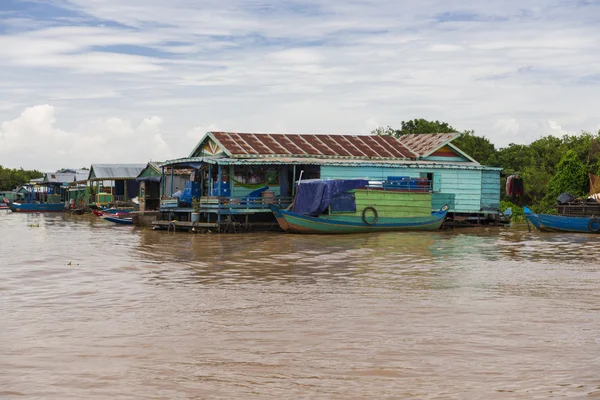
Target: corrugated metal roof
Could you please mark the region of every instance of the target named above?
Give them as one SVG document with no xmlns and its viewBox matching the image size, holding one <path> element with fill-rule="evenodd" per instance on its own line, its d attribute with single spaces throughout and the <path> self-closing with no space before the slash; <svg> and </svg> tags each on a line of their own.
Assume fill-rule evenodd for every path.
<svg viewBox="0 0 600 400">
<path fill-rule="evenodd" d="M 62 170 L 57 172 L 49 172 L 45 174 L 43 182 L 48 183 L 70 183 L 72 182 L 86 180 L 88 176 L 89 170 Z"/>
<path fill-rule="evenodd" d="M 139 174 L 148 164 L 92 164 L 88 177 L 88 180 L 104 180 L 127 179 L 135 179 Z"/>
<path fill-rule="evenodd" d="M 322 158 L 333 158 L 340 157 L 354 159 L 412 159 L 418 156 L 399 140 L 390 136 L 362 135 L 308 134 L 276 134 L 254 133 L 218 132 L 208 132 L 217 141 L 232 158 L 253 158 L 275 156 L 311 157 Z"/>
<path fill-rule="evenodd" d="M 421 157 L 425 157 L 458 137 L 461 133 L 437 133 L 435 134 L 412 134 L 400 136 L 398 139 L 403 144 Z"/>
<path fill-rule="evenodd" d="M 193 166 L 201 163 L 205 163 L 225 165 L 318 165 L 341 166 L 370 167 L 388 167 L 411 168 L 453 169 L 488 170 L 500 171 L 503 168 L 490 167 L 482 166 L 475 163 L 453 162 L 435 162 L 419 160 L 367 160 L 335 158 L 293 157 L 271 157 L 246 159 L 199 157 L 189 157 L 165 161 L 161 167 L 172 166 Z"/>
</svg>

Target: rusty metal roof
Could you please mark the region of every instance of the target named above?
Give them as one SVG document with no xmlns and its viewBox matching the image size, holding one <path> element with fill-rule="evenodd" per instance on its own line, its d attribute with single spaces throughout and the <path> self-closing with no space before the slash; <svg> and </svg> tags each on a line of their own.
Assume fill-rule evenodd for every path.
<svg viewBox="0 0 600 400">
<path fill-rule="evenodd" d="M 255 133 L 215 132 L 208 132 L 233 158 L 253 158 L 274 156 L 332 158 L 369 159 L 416 159 L 418 155 L 396 138 L 390 136 L 360 135 L 312 134 L 277 134 Z"/>
<path fill-rule="evenodd" d="M 461 133 L 437 133 L 435 134 L 412 134 L 400 136 L 398 140 L 403 144 L 421 157 L 425 157 L 458 137 Z"/>
</svg>

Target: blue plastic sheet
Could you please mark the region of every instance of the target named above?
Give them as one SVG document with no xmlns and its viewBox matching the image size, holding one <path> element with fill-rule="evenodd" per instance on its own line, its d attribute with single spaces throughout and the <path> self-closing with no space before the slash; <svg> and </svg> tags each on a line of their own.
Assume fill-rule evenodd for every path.
<svg viewBox="0 0 600 400">
<path fill-rule="evenodd" d="M 330 205 L 331 212 L 356 212 L 356 200 L 354 194 L 349 192 L 343 192 L 334 197 Z"/>
<path fill-rule="evenodd" d="M 355 179 L 353 180 L 304 180 L 300 182 L 297 188 L 297 194 L 294 205 L 294 212 L 304 215 L 315 216 L 324 213 L 332 202 L 335 197 L 344 192 L 366 186 L 368 185 L 368 180 Z"/>
</svg>

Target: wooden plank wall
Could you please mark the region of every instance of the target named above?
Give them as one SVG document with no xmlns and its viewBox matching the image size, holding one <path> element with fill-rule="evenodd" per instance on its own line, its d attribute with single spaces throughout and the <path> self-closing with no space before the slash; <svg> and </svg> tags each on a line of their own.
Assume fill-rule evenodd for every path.
<svg viewBox="0 0 600 400">
<path fill-rule="evenodd" d="M 356 212 L 352 213 L 338 212 L 334 213 L 335 215 L 354 216 L 361 217 L 363 210 L 367 207 L 374 207 L 377 211 L 379 217 L 405 217 L 430 216 L 432 208 L 431 193 L 418 193 L 391 191 L 369 190 L 355 190 L 356 208 Z"/>
<path fill-rule="evenodd" d="M 481 209 L 484 210 L 497 211 L 500 207 L 500 171 L 488 171 L 484 170 L 482 173 L 482 184 L 481 205 Z"/>
<path fill-rule="evenodd" d="M 359 178 L 377 180 L 385 180 L 389 176 L 400 176 L 419 177 L 427 173 L 440 174 L 440 186 L 433 194 L 432 206 L 433 210 L 441 208 L 445 204 L 449 204 L 451 212 L 470 213 L 480 213 L 482 193 L 482 170 L 454 169 L 400 168 L 388 167 L 356 167 L 322 166 L 321 171 L 321 179 L 350 179 Z M 497 184 L 499 189 L 500 182 L 498 178 Z"/>
</svg>

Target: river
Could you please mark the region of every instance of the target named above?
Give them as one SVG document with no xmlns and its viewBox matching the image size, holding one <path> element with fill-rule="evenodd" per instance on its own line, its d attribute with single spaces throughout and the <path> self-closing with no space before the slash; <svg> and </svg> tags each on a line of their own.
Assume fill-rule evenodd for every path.
<svg viewBox="0 0 600 400">
<path fill-rule="evenodd" d="M 12 214 L 0 211 L 0 399 L 103 399 L 312 398 L 335 399 L 427 398 L 493 399 L 600 398 L 600 235 L 528 233 L 526 228 L 481 228 L 429 233 L 390 233 L 367 235 L 311 236 L 272 233 L 233 235 L 171 233 L 116 225 L 93 217 L 43 214 Z"/>
</svg>

